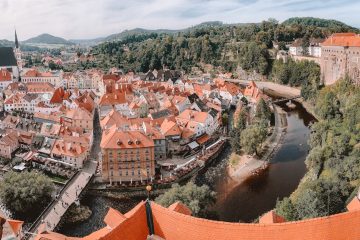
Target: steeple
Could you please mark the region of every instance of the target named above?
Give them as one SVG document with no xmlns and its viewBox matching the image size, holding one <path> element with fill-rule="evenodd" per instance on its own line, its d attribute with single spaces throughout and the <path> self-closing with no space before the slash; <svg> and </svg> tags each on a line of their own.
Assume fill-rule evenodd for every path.
<svg viewBox="0 0 360 240">
<path fill-rule="evenodd" d="M 17 48 L 19 48 L 19 44 L 16 31 L 15 29 L 15 48 L 19 49 Z"/>
</svg>

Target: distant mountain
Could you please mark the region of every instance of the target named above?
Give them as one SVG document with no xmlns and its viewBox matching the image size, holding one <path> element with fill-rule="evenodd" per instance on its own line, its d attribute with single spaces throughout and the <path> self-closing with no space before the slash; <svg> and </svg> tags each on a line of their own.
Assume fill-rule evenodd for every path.
<svg viewBox="0 0 360 240">
<path fill-rule="evenodd" d="M 339 31 L 347 30 L 352 31 L 358 32 L 360 30 L 359 29 L 348 25 L 342 22 L 336 20 L 330 19 L 325 19 L 310 17 L 293 17 L 295 18 L 290 18 L 283 22 L 282 24 L 287 25 L 298 24 L 308 26 L 320 27 L 325 28 L 332 28 L 339 29 Z"/>
<path fill-rule="evenodd" d="M 75 44 L 63 38 L 58 37 L 48 34 L 41 34 L 41 35 L 29 39 L 23 42 L 23 43 L 30 44 L 57 44 L 68 45 L 72 45 Z"/>
<path fill-rule="evenodd" d="M 0 41 L 0 47 L 14 47 L 14 45 L 15 45 L 13 41 L 5 40 L 7 39 L 3 39 L 1 40 Z"/>
<path fill-rule="evenodd" d="M 78 45 L 87 46 L 92 46 L 97 44 L 103 41 L 104 41 L 105 37 L 98 37 L 100 38 L 90 39 L 71 39 L 67 40 Z"/>
</svg>

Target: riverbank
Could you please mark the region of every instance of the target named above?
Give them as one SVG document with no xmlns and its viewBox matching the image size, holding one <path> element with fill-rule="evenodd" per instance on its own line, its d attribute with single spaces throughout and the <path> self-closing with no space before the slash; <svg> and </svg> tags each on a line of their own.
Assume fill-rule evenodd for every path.
<svg viewBox="0 0 360 240">
<path fill-rule="evenodd" d="M 271 135 L 265 141 L 259 159 L 255 156 L 245 155 L 247 154 L 238 155 L 234 153 L 230 156 L 230 163 L 227 168 L 228 174 L 237 184 L 240 184 L 247 179 L 252 176 L 258 174 L 262 171 L 266 170 L 268 166 L 269 161 L 274 154 L 280 147 L 285 134 L 287 125 L 286 114 L 281 108 L 273 104 L 274 113 L 275 117 L 275 126 Z"/>
</svg>

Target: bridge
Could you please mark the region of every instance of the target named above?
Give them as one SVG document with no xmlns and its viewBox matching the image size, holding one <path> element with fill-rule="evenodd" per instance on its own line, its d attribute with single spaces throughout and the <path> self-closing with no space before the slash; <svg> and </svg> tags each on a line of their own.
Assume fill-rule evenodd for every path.
<svg viewBox="0 0 360 240">
<path fill-rule="evenodd" d="M 255 81 L 255 82 L 259 89 L 263 90 L 265 94 L 276 95 L 280 95 L 282 96 L 291 98 L 300 96 L 300 89 L 295 88 L 288 86 L 283 85 L 272 82 L 264 81 Z M 224 79 L 225 81 L 235 83 L 242 85 L 247 85 L 252 81 L 247 80 L 235 79 Z"/>
<path fill-rule="evenodd" d="M 57 196 L 49 204 L 36 220 L 33 223 L 30 227 L 27 232 L 24 232 L 24 239 L 31 239 L 36 236 L 39 231 L 45 231 L 43 230 L 53 231 L 59 223 L 61 219 L 68 209 L 72 204 L 79 201 L 79 198 L 83 191 L 85 191 L 87 187 L 91 181 L 96 171 L 97 166 L 97 162 L 92 160 L 88 160 L 85 164 L 83 169 L 77 172 L 66 184 Z"/>
<path fill-rule="evenodd" d="M 273 103 L 277 104 L 276 103 L 286 102 L 288 101 L 297 99 L 302 98 L 300 95 L 297 96 L 285 98 L 277 99 L 271 102 Z"/>
</svg>

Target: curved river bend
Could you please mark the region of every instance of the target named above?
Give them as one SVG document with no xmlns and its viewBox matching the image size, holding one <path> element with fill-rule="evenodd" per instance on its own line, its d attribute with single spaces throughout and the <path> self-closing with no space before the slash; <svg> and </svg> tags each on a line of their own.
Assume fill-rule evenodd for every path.
<svg viewBox="0 0 360 240">
<path fill-rule="evenodd" d="M 306 111 L 299 103 L 295 110 L 290 110 L 284 105 L 280 105 L 287 113 L 287 117 L 288 127 L 282 144 L 271 160 L 269 169 L 257 176 L 251 177 L 240 185 L 236 185 L 233 180 L 228 177 L 226 167 L 231 150 L 228 146 L 219 157 L 218 161 L 208 168 L 205 174 L 196 177 L 196 183 L 205 183 L 212 187 L 217 193 L 217 200 L 215 204 L 211 209 L 214 213 L 213 219 L 231 222 L 251 222 L 259 216 L 275 207 L 276 200 L 290 195 L 295 190 L 306 171 L 304 161 L 309 149 L 307 142 L 310 133 L 309 124 L 315 120 L 313 116 Z M 91 217 L 86 221 L 78 224 L 64 225 L 60 227 L 59 232 L 70 236 L 84 236 L 104 226 L 103 219 L 109 207 L 117 209 L 123 213 L 129 210 L 138 203 L 141 199 L 133 199 L 117 201 L 102 197 L 96 197 L 88 195 L 82 199 L 82 204 L 88 205 L 92 209 L 93 213 Z"/>
</svg>

